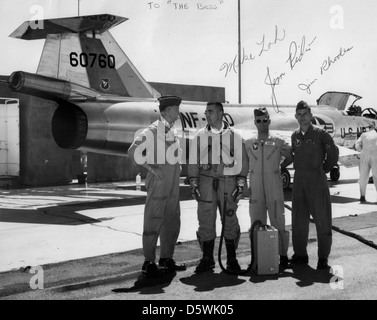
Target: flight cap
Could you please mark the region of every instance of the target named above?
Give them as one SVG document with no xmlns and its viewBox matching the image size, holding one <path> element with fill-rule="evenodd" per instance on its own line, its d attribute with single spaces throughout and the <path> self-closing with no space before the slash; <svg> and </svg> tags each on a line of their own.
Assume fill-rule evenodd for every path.
<svg viewBox="0 0 377 320">
<path fill-rule="evenodd" d="M 182 99 L 176 96 L 170 95 L 166 95 L 158 98 L 160 111 L 163 111 L 166 107 L 173 106 L 179 106 L 182 100 Z"/>
<path fill-rule="evenodd" d="M 269 117 L 269 114 L 266 108 L 264 107 L 260 107 L 262 108 L 258 108 L 254 109 L 254 116 L 256 117 L 261 116 L 265 116 Z"/>
<path fill-rule="evenodd" d="M 311 109 L 307 103 L 305 101 L 301 100 L 300 103 L 299 101 L 296 107 L 296 111 L 298 110 L 309 109 L 307 110 L 311 111 Z"/>
</svg>

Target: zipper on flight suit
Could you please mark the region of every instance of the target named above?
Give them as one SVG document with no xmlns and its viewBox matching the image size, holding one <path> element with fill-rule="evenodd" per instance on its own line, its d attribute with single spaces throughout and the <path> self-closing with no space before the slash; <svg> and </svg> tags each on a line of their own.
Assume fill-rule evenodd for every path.
<svg viewBox="0 0 377 320">
<path fill-rule="evenodd" d="M 265 145 L 264 140 L 261 140 L 261 145 L 262 157 L 261 155 L 262 161 L 262 169 L 261 167 L 262 173 L 262 187 L 263 191 L 264 199 L 266 199 L 265 186 L 264 180 L 265 182 L 264 175 L 264 143 Z"/>
</svg>

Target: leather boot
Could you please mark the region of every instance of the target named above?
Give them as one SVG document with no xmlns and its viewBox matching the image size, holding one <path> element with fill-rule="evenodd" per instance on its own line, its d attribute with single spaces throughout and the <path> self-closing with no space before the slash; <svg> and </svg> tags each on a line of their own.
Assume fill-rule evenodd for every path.
<svg viewBox="0 0 377 320">
<path fill-rule="evenodd" d="M 241 268 L 236 257 L 236 245 L 234 240 L 226 239 L 225 240 L 226 247 L 227 253 L 227 265 L 226 270 L 227 270 L 233 273 L 237 273 L 241 271 Z"/>
<path fill-rule="evenodd" d="M 287 256 L 280 255 L 280 261 L 279 265 L 281 269 L 284 269 L 288 268 L 289 264 L 289 260 Z"/>
<path fill-rule="evenodd" d="M 215 265 L 214 257 L 213 256 L 214 248 L 214 244 L 215 240 L 211 240 L 209 241 L 205 241 L 202 243 L 203 255 L 203 256 L 198 265 L 196 268 L 195 272 L 198 273 L 209 271 L 213 269 L 214 269 Z"/>
</svg>

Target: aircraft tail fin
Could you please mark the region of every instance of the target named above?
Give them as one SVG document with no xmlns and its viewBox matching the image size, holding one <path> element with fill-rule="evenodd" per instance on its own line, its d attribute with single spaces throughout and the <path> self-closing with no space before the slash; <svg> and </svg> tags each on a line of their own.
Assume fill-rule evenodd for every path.
<svg viewBox="0 0 377 320">
<path fill-rule="evenodd" d="M 127 18 L 105 14 L 101 15 L 94 15 L 36 21 L 26 21 L 9 36 L 27 40 L 46 39 L 37 72 L 41 75 L 69 81 L 95 90 L 103 94 L 109 94 L 132 97 L 149 98 L 155 98 L 161 95 L 142 76 L 114 39 L 108 30 L 113 27 L 127 20 Z"/>
</svg>

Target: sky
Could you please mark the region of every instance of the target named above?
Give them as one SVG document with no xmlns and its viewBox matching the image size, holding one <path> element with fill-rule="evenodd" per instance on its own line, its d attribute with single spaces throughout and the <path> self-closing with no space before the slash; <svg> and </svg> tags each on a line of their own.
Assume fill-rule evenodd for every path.
<svg viewBox="0 0 377 320">
<path fill-rule="evenodd" d="M 130 19 L 111 29 L 111 33 L 146 81 L 225 87 L 226 99 L 229 103 L 266 104 L 295 104 L 302 99 L 313 105 L 325 91 L 348 91 L 364 97 L 357 103 L 363 107 L 377 107 L 376 100 L 377 43 L 375 39 L 377 31 L 377 2 L 373 0 L 240 0 L 241 65 L 238 64 L 238 0 L 155 0 L 0 0 L 0 75 L 8 75 L 17 70 L 35 73 L 43 47 L 44 40 L 29 41 L 10 38 L 10 34 L 26 20 L 44 19 L 109 13 Z M 241 70 L 241 95 L 239 95 L 239 74 Z"/>
</svg>

